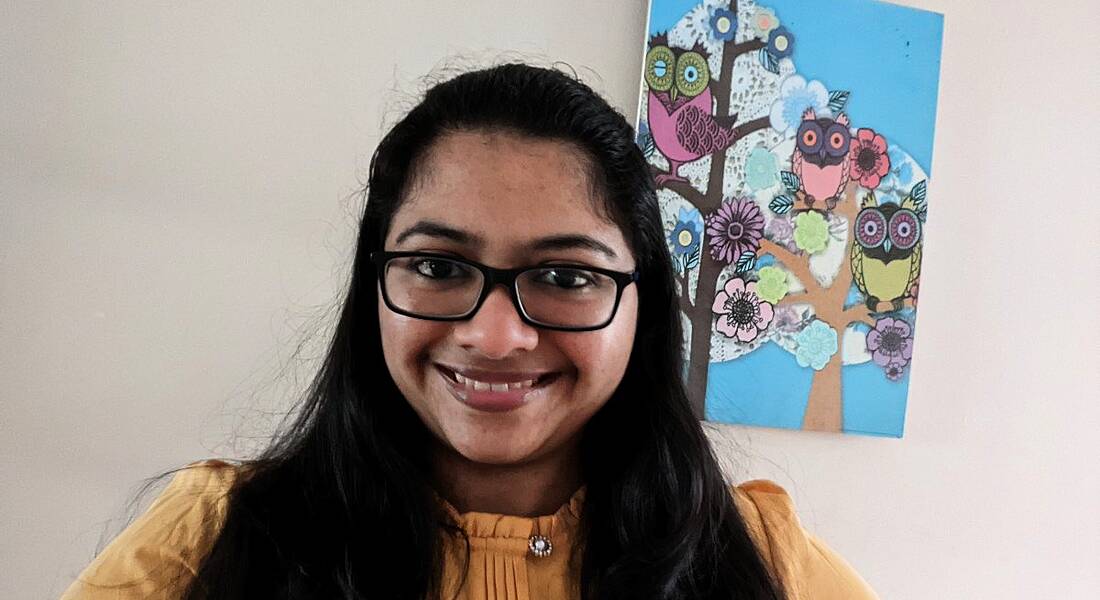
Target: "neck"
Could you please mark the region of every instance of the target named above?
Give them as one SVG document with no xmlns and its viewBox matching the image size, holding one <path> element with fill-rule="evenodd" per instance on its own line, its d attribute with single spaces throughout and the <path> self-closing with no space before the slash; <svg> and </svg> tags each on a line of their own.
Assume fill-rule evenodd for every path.
<svg viewBox="0 0 1100 600">
<path fill-rule="evenodd" d="M 436 443 L 433 453 L 433 479 L 439 493 L 461 513 L 474 511 L 496 514 L 530 517 L 552 514 L 565 504 L 583 483 L 580 466 L 579 443 L 573 443 L 551 455 L 520 464 L 498 465 L 478 463 L 469 460 L 445 445 Z"/>
</svg>

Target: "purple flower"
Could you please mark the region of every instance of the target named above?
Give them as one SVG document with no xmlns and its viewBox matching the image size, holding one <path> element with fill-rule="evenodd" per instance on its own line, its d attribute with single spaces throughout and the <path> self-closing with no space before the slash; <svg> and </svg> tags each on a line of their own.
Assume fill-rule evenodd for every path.
<svg viewBox="0 0 1100 600">
<path fill-rule="evenodd" d="M 892 381 L 899 381 L 902 377 L 908 364 L 907 362 L 892 362 L 884 367 L 887 378 Z"/>
<path fill-rule="evenodd" d="M 874 329 L 869 332 L 866 340 L 867 348 L 872 354 L 872 358 L 875 363 L 887 369 L 888 377 L 891 368 L 899 365 L 903 368 L 911 361 L 913 347 L 912 328 L 907 322 L 899 318 L 885 317 L 877 320 Z"/>
<path fill-rule="evenodd" d="M 709 241 L 711 256 L 716 260 L 731 264 L 738 260 L 744 252 L 756 253 L 760 247 L 760 241 L 763 236 L 764 218 L 759 208 L 751 199 L 745 198 L 724 200 L 719 208 L 707 217 L 707 234 Z"/>
</svg>

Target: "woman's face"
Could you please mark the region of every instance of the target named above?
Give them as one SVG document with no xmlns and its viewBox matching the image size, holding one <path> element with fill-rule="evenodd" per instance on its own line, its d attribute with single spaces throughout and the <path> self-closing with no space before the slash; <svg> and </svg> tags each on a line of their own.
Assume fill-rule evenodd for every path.
<svg viewBox="0 0 1100 600">
<path fill-rule="evenodd" d="M 440 441 L 471 461 L 494 464 L 514 464 L 539 459 L 576 442 L 585 423 L 609 399 L 625 372 L 634 338 L 638 305 L 637 285 L 627 285 L 613 320 L 606 328 L 578 333 L 539 329 L 522 322 L 505 287 L 496 286 L 470 320 L 451 322 L 430 321 L 399 315 L 386 308 L 379 291 L 379 317 L 385 361 L 395 383 L 422 420 Z M 501 269 L 555 262 L 577 263 L 625 272 L 635 270 L 634 258 L 620 228 L 597 212 L 602 200 L 593 198 L 580 149 L 568 143 L 524 137 L 513 133 L 471 132 L 446 133 L 430 149 L 406 198 L 392 219 L 384 249 L 448 253 Z M 540 377 L 549 381 L 535 384 L 517 407 L 502 411 L 476 408 L 462 400 L 466 389 L 480 386 L 455 379 L 453 371 L 467 379 L 500 384 Z"/>
</svg>

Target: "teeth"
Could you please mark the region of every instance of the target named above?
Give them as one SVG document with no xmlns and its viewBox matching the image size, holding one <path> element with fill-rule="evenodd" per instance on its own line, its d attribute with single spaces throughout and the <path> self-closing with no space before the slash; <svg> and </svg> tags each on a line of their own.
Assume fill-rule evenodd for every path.
<svg viewBox="0 0 1100 600">
<path fill-rule="evenodd" d="M 461 384 L 467 387 L 479 391 L 489 390 L 499 392 L 524 388 L 529 388 L 534 386 L 536 379 L 531 379 L 517 382 L 491 383 L 478 381 L 464 376 L 457 372 L 454 372 L 455 379 Z"/>
</svg>

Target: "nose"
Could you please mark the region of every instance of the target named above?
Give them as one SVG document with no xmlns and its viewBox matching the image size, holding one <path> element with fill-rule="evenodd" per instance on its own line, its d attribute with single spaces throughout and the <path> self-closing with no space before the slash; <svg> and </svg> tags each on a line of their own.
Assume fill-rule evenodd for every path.
<svg viewBox="0 0 1100 600">
<path fill-rule="evenodd" d="M 457 343 L 467 349 L 474 350 L 489 359 L 502 359 L 517 351 L 532 350 L 537 346 L 539 333 L 537 329 L 522 321 L 508 290 L 499 285 L 492 289 L 476 313 L 469 320 L 456 322 L 453 329 L 453 334 Z"/>
</svg>

